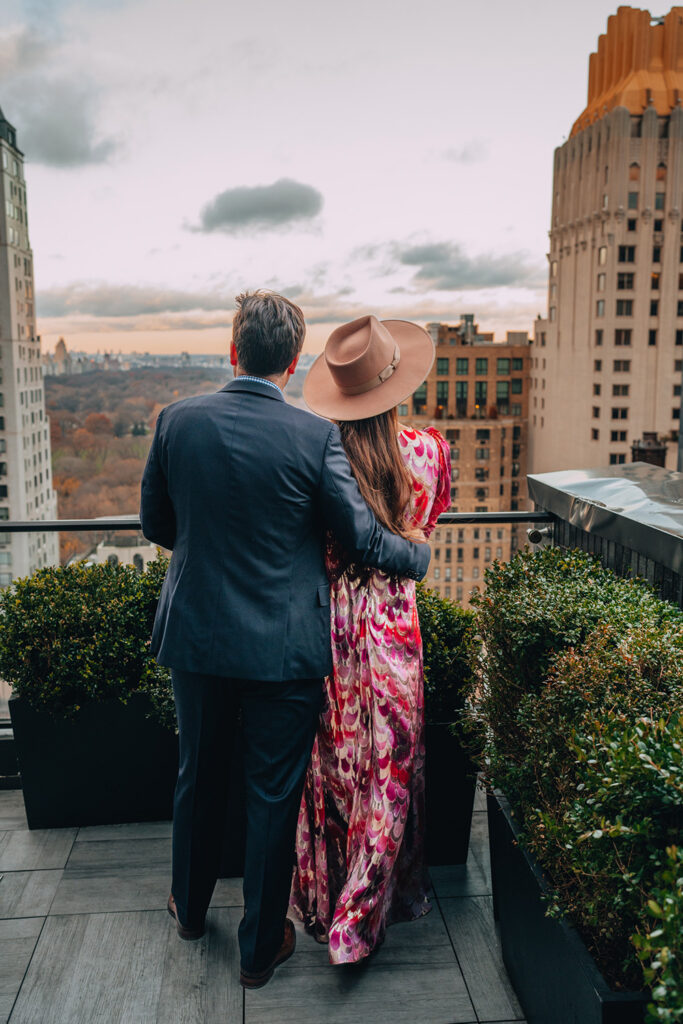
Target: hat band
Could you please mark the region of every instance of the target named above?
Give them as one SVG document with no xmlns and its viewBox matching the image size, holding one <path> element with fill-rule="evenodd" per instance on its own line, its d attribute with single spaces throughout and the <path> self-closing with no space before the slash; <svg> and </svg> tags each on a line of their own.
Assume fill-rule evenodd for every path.
<svg viewBox="0 0 683 1024">
<path fill-rule="evenodd" d="M 379 386 L 387 380 L 393 375 L 399 364 L 400 360 L 400 350 L 396 345 L 391 363 L 368 381 L 358 385 L 348 386 L 343 386 L 336 381 L 340 391 L 347 395 L 357 395 L 369 392 Z"/>
</svg>

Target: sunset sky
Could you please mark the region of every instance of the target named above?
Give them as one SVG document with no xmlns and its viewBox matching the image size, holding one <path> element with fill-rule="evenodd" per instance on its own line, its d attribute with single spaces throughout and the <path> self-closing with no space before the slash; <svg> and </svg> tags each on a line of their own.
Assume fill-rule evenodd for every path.
<svg viewBox="0 0 683 1024">
<path fill-rule="evenodd" d="M 586 101 L 588 56 L 616 6 L 603 0 L 528 0 L 522 5 L 496 0 L 409 0 L 288 0 L 3 0 L 0 10 L 0 104 L 26 155 L 30 239 L 34 250 L 39 322 L 45 348 L 52 348 L 59 334 L 75 349 L 217 352 L 226 348 L 234 295 L 244 288 L 273 287 L 302 305 L 310 324 L 306 348 L 318 351 L 335 324 L 366 312 L 407 319 L 456 321 L 461 312 L 474 312 L 483 330 L 530 329 L 536 313 L 545 313 L 545 280 L 553 147 L 562 143 Z"/>
</svg>

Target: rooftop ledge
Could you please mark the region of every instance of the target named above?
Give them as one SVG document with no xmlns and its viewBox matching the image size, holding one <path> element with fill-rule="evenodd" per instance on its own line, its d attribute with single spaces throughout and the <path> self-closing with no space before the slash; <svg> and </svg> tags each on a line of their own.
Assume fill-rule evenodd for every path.
<svg viewBox="0 0 683 1024">
<path fill-rule="evenodd" d="M 585 532 L 615 542 L 667 567 L 676 574 L 683 574 L 683 474 L 642 462 L 584 470 L 568 470 L 528 476 L 529 496 L 539 507 Z"/>
</svg>

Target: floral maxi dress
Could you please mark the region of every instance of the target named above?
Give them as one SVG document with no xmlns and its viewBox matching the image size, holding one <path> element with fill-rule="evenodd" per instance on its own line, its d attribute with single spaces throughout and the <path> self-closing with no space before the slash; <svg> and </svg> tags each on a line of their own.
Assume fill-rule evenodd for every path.
<svg viewBox="0 0 683 1024">
<path fill-rule="evenodd" d="M 429 910 L 424 852 L 424 720 L 422 644 L 416 608 L 415 583 L 373 570 L 363 580 L 343 574 L 335 580 L 334 567 L 328 557 L 331 579 L 331 613 L 333 674 L 325 679 L 325 698 L 299 813 L 291 904 L 309 932 L 322 942 L 328 941 L 331 963 L 354 963 L 367 955 L 382 942 L 387 924 L 421 916 Z M 433 427 L 423 432 L 403 427 L 399 434 L 400 449 L 414 480 L 408 516 L 428 534 L 450 502 L 450 449 Z"/>
</svg>

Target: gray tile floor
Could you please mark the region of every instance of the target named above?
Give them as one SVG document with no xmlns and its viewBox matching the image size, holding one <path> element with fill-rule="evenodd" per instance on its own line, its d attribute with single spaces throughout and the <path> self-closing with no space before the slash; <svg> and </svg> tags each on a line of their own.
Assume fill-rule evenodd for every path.
<svg viewBox="0 0 683 1024">
<path fill-rule="evenodd" d="M 170 823 L 28 831 L 20 792 L 0 792 L 0 1024 L 256 1024 L 356 1024 L 367 1019 L 376 1024 L 472 1024 L 491 1022 L 520 1024 L 523 1016 L 502 964 L 492 915 L 485 810 L 478 796 L 467 866 L 432 868 L 433 910 L 425 919 L 392 927 L 382 948 L 365 965 L 331 968 L 326 950 L 298 929 L 297 953 L 261 991 L 243 993 L 238 981 L 237 925 L 241 916 L 241 889 L 238 880 L 222 880 L 216 888 L 205 937 L 197 943 L 181 942 L 165 909 L 169 886 Z"/>
</svg>

